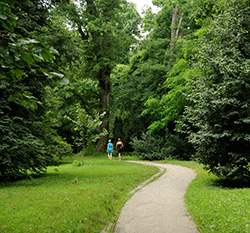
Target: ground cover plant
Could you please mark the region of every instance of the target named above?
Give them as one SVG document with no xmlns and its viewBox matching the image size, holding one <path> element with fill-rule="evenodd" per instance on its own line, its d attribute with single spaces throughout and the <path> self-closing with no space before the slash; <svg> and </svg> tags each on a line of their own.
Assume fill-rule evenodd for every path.
<svg viewBox="0 0 250 233">
<path fill-rule="evenodd" d="M 65 164 L 58 167 L 49 167 L 46 175 L 42 177 L 10 183 L 0 183 L 0 207 L 1 211 L 0 220 L 0 232 L 99 232 L 106 227 L 116 222 L 122 207 L 132 194 L 127 194 L 139 184 L 158 172 L 158 168 L 116 161 L 109 161 L 106 156 L 95 157 L 84 157 L 84 166 L 80 166 L 81 157 L 68 158 Z M 72 183 L 72 181 L 77 177 L 78 183 Z"/>
<path fill-rule="evenodd" d="M 241 183 L 238 181 L 225 182 L 225 180 L 220 179 L 204 170 L 203 171 L 202 165 L 192 161 L 166 161 L 169 163 L 176 164 L 192 168 L 197 172 L 197 176 L 191 183 L 188 188 L 185 198 L 186 205 L 194 220 L 202 232 L 206 233 L 215 232 L 225 233 L 234 232 L 243 233 L 250 232 L 250 185 L 246 183 Z"/>
</svg>

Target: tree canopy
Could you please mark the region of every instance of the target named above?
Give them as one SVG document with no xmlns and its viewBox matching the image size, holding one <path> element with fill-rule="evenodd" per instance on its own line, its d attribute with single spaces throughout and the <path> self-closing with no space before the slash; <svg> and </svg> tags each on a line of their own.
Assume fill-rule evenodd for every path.
<svg viewBox="0 0 250 233">
<path fill-rule="evenodd" d="M 0 176 L 9 178 L 17 175 L 43 172 L 51 164 L 55 164 L 61 156 L 68 155 L 83 149 L 104 152 L 109 137 L 114 140 L 121 138 L 127 152 L 133 152 L 145 159 L 152 160 L 171 158 L 187 160 L 194 159 L 204 164 L 204 168 L 220 177 L 246 179 L 250 178 L 250 142 L 249 95 L 250 17 L 249 0 L 154 0 L 153 3 L 161 9 L 155 14 L 150 8 L 144 10 L 142 18 L 137 12 L 134 4 L 125 0 L 82 0 L 76 1 L 46 0 L 5 0 L 0 3 L 0 77 L 0 115 L 1 144 L 0 149 Z"/>
</svg>

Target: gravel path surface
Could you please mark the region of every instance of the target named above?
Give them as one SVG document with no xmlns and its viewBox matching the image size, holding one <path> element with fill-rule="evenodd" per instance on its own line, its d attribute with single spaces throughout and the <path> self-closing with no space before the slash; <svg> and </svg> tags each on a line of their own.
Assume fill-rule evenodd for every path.
<svg viewBox="0 0 250 233">
<path fill-rule="evenodd" d="M 161 176 L 135 193 L 129 201 L 124 206 L 121 212 L 113 232 L 116 233 L 195 233 L 199 232 L 196 225 L 192 220 L 186 209 L 184 202 L 184 196 L 189 183 L 195 178 L 196 174 L 194 170 L 177 165 L 153 163 L 154 162 L 141 162 L 129 161 L 131 162 L 140 163 L 146 165 L 151 165 L 168 170 Z"/>
</svg>

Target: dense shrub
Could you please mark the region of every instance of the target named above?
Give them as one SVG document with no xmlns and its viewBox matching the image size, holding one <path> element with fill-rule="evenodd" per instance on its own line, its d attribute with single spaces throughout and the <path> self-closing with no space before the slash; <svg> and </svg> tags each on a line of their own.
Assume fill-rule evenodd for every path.
<svg viewBox="0 0 250 233">
<path fill-rule="evenodd" d="M 170 158 L 181 160 L 190 160 L 194 154 L 195 153 L 194 149 L 192 145 L 184 135 L 176 133 L 170 134 L 172 133 L 167 133 L 166 136 L 164 147 L 166 148 L 165 151 L 167 157 Z"/>
<path fill-rule="evenodd" d="M 51 128 L 43 117 L 44 113 L 42 108 L 35 111 L 24 107 L 17 101 L 8 101 L 9 96 L 22 88 L 29 90 L 30 86 L 37 90 L 36 95 L 42 95 L 43 90 L 40 83 L 37 81 L 34 87 L 32 78 L 21 82 L 12 83 L 12 84 L 5 79 L 0 79 L 0 160 L 0 178 L 14 179 L 20 176 L 26 176 L 35 173 L 43 173 L 49 165 L 54 164 L 55 160 L 54 158 L 72 154 L 72 150 L 70 146 L 63 141 L 61 137 L 57 135 L 56 131 Z M 31 81 L 33 85 L 28 85 Z"/>
<path fill-rule="evenodd" d="M 197 151 L 197 157 L 200 162 L 205 165 L 206 169 L 220 177 L 244 179 L 250 179 L 250 117 L 249 113 L 250 105 L 250 73 L 249 69 L 250 65 L 250 39 L 249 35 L 250 27 L 250 0 L 233 0 L 224 2 L 226 7 L 219 15 L 214 16 L 210 26 L 206 35 L 200 38 L 198 59 L 200 59 L 199 67 L 202 71 L 202 75 L 197 75 L 192 86 L 193 92 L 189 97 L 194 102 L 194 107 L 187 107 L 186 112 L 186 119 L 188 120 L 186 133 L 190 134 L 190 139 Z"/>
<path fill-rule="evenodd" d="M 164 142 L 163 143 L 164 139 L 158 136 L 153 136 L 148 132 L 142 134 L 142 138 L 140 139 L 139 139 L 136 137 L 132 139 L 132 143 L 131 141 L 130 143 L 134 150 L 135 154 L 143 159 L 148 160 L 160 160 L 165 158 L 165 154 L 162 148 L 163 148 Z"/>
<path fill-rule="evenodd" d="M 193 152 L 193 148 L 190 143 L 189 143 L 179 135 L 177 134 L 173 134 L 167 133 L 165 138 L 157 135 L 153 135 L 149 132 L 145 133 L 143 133 L 141 139 L 136 138 L 138 137 L 133 138 L 131 143 L 130 143 L 134 150 L 134 153 L 138 156 L 143 158 L 141 159 L 152 160 L 162 160 L 167 158 L 171 158 L 184 160 L 189 160 Z"/>
</svg>

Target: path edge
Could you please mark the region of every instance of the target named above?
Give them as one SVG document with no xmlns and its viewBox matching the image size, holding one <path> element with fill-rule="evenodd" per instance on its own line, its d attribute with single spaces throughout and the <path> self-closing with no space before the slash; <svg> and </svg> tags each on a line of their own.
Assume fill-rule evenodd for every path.
<svg viewBox="0 0 250 233">
<path fill-rule="evenodd" d="M 145 181 L 138 185 L 138 186 L 128 193 L 128 195 L 132 194 L 131 198 L 137 191 L 139 191 L 140 190 L 147 185 L 163 175 L 167 170 L 168 169 L 156 166 L 160 171 Z M 111 223 L 105 228 L 100 232 L 102 233 L 112 233 L 115 228 L 116 225 L 119 218 L 121 212 L 120 212 L 117 219 L 115 223 Z M 139 161 L 125 160 L 127 161 L 122 161 L 124 162 L 135 163 L 140 164 L 144 166 L 154 166 L 156 165 L 149 164 L 151 163 L 147 164 L 140 163 L 140 161 Z M 139 163 L 137 163 L 138 161 Z M 122 212 L 122 209 L 121 210 Z"/>
</svg>

